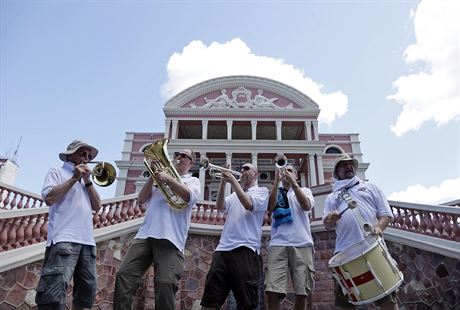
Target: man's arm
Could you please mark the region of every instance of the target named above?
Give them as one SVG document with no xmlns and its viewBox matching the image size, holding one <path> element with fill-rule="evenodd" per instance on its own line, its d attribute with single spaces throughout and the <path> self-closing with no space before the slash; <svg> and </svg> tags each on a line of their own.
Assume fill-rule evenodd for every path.
<svg viewBox="0 0 460 310">
<path fill-rule="evenodd" d="M 84 175 L 91 171 L 85 164 L 81 164 L 74 167 L 73 175 L 70 179 L 63 183 L 55 186 L 48 192 L 44 198 L 45 202 L 49 207 L 56 203 L 63 199 L 69 190 L 80 180 L 82 176 L 86 176 Z"/>
<path fill-rule="evenodd" d="M 76 170 L 82 168 L 83 168 L 82 173 L 82 175 L 86 190 L 87 190 L 91 205 L 92 210 L 96 212 L 102 207 L 101 202 L 100 196 L 99 195 L 94 187 L 94 186 L 90 179 L 91 171 L 91 170 L 86 164 L 83 164 L 76 166 Z M 89 186 L 86 185 L 88 184 Z"/>
<path fill-rule="evenodd" d="M 383 236 L 383 232 L 391 221 L 392 221 L 392 217 L 388 216 L 381 216 L 378 221 L 374 228 L 374 234 L 379 236 Z"/>
<path fill-rule="evenodd" d="M 301 208 L 305 211 L 310 211 L 312 206 L 310 201 L 303 191 L 299 184 L 296 181 L 296 179 L 292 173 L 286 172 L 285 176 L 286 180 L 289 184 L 293 190 L 299 203 Z"/>
<path fill-rule="evenodd" d="M 141 205 L 145 203 L 151 196 L 152 192 L 152 188 L 154 183 L 154 181 L 152 177 L 149 177 L 147 181 L 142 188 L 138 195 L 138 204 Z"/>
<path fill-rule="evenodd" d="M 311 209 L 311 204 L 310 200 L 306 195 L 300 186 L 296 183 L 292 186 L 293 188 L 293 190 L 299 203 L 301 208 L 305 211 L 310 211 Z"/>
<path fill-rule="evenodd" d="M 223 178 L 222 178 L 220 182 L 219 187 L 216 203 L 216 208 L 219 210 L 223 210 L 225 206 L 225 187 L 226 183 Z"/>
<path fill-rule="evenodd" d="M 269 199 L 267 211 L 269 212 L 273 212 L 275 210 L 276 206 L 278 189 L 279 179 L 279 170 L 276 170 L 275 174 L 275 178 L 273 184 L 270 194 Z"/>
<path fill-rule="evenodd" d="M 240 185 L 233 176 L 233 180 L 231 182 L 233 189 L 244 208 L 249 211 L 253 211 L 253 208 L 252 201 L 249 195 L 246 193 L 244 191 Z"/>
<path fill-rule="evenodd" d="M 50 192 L 44 197 L 45 203 L 49 206 L 51 206 L 56 203 L 63 199 L 63 198 L 67 192 L 71 189 L 73 185 L 79 181 L 79 178 L 75 178 L 75 176 L 71 176 L 73 177 L 71 178 L 62 184 L 56 186 L 52 188 Z"/>
<path fill-rule="evenodd" d="M 332 211 L 323 219 L 323 223 L 326 229 L 327 230 L 331 230 L 335 228 L 337 221 L 342 217 L 336 211 Z"/>
<path fill-rule="evenodd" d="M 98 193 L 94 187 L 94 185 L 87 186 L 85 185 L 86 190 L 87 190 L 91 205 L 93 211 L 98 212 L 99 210 L 102 206 L 100 197 Z"/>
<path fill-rule="evenodd" d="M 157 179 L 159 182 L 163 182 L 167 183 L 173 192 L 186 202 L 190 202 L 190 189 L 184 184 L 167 173 L 163 172 L 159 174 Z"/>
</svg>

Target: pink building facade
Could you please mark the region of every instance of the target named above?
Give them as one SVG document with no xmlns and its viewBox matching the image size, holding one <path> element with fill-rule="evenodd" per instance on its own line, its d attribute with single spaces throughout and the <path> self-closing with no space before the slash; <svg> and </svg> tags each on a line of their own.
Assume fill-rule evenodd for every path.
<svg viewBox="0 0 460 310">
<path fill-rule="evenodd" d="M 145 148 L 156 140 L 165 137 L 169 139 L 168 152 L 171 157 L 180 149 L 189 148 L 195 151 L 198 158 L 206 156 L 213 165 L 223 166 L 225 162 L 231 162 L 233 169 L 238 171 L 243 163 L 250 162 L 259 168 L 259 185 L 271 188 L 274 177 L 276 156 L 282 154 L 286 156 L 289 162 L 295 165 L 299 172 L 299 183 L 312 189 L 317 207 L 313 214 L 314 219 L 321 217 L 323 201 L 331 189 L 333 162 L 338 154 L 348 153 L 359 161 L 358 175 L 364 179 L 368 164 L 363 161 L 358 133 L 319 134 L 318 119 L 320 111 L 318 104 L 306 95 L 291 87 L 276 81 L 252 76 L 229 76 L 210 80 L 195 85 L 183 91 L 167 101 L 163 109 L 165 116 L 165 131 L 160 133 L 138 132 L 126 132 L 122 159 L 116 162 L 119 171 L 116 196 L 138 192 L 148 177 L 143 161 Z M 208 172 L 200 169 L 197 161 L 191 172 L 200 179 L 202 186 L 202 200 L 215 200 L 219 181 L 210 176 Z"/>
</svg>

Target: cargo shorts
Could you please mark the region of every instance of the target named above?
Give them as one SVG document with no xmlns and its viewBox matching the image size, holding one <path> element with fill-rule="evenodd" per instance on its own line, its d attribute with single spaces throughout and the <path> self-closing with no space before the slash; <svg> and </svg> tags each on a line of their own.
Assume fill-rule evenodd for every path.
<svg viewBox="0 0 460 310">
<path fill-rule="evenodd" d="M 37 289 L 35 300 L 40 309 L 65 309 L 67 289 L 73 276 L 73 304 L 86 308 L 92 308 L 93 303 L 97 287 L 96 260 L 96 250 L 95 246 L 85 245 L 68 242 L 59 242 L 46 248 L 44 263 Z"/>
</svg>

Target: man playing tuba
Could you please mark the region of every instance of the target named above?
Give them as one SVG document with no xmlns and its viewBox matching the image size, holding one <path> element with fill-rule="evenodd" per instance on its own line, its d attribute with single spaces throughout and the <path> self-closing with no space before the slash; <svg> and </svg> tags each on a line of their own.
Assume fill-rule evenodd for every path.
<svg viewBox="0 0 460 310">
<path fill-rule="evenodd" d="M 138 204 L 147 204 L 147 209 L 144 220 L 129 249 L 121 264 L 120 268 L 116 275 L 114 298 L 114 309 L 132 309 L 132 298 L 138 286 L 139 281 L 151 265 L 155 266 L 154 275 L 155 309 L 175 309 L 175 294 L 178 289 L 179 280 L 184 267 L 184 250 L 188 229 L 190 225 L 192 208 L 200 195 L 201 186 L 198 178 L 192 177 L 189 171 L 197 158 L 192 150 L 184 149 L 175 158 L 175 168 L 180 176 L 180 181 L 164 171 L 160 171 L 154 167 L 156 162 L 151 163 L 154 174 L 148 180 L 139 193 L 138 198 Z M 171 190 L 189 205 L 185 208 L 179 209 L 171 208 L 166 198 L 158 187 L 153 186 L 155 181 L 157 185 L 165 182 Z"/>
</svg>

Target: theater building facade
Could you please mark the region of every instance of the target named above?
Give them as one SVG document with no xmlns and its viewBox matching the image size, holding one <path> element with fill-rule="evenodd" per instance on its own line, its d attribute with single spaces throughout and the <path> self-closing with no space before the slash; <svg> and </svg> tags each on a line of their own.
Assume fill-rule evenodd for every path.
<svg viewBox="0 0 460 310">
<path fill-rule="evenodd" d="M 241 165 L 249 161 L 258 167 L 259 173 L 258 185 L 271 188 L 274 177 L 276 156 L 282 154 L 299 170 L 299 185 L 311 188 L 315 197 L 316 209 L 313 213 L 313 218 L 321 218 L 324 198 L 331 190 L 333 163 L 338 154 L 347 153 L 358 160 L 359 166 L 357 174 L 364 180 L 368 163 L 363 163 L 358 133 L 321 134 L 318 127 L 319 105 L 305 94 L 285 84 L 269 79 L 252 76 L 227 76 L 206 81 L 195 85 L 181 92 L 166 102 L 163 109 L 165 116 L 165 132 L 127 132 L 122 153 L 122 159 L 116 162 L 119 172 L 115 197 L 138 192 L 146 180 L 148 174 L 143 163 L 144 149 L 157 139 L 169 138 L 167 149 L 171 158 L 181 149 L 188 148 L 196 152 L 197 160 L 191 172 L 200 179 L 202 186 L 202 201 L 216 200 L 219 181 L 199 167 L 199 159 L 205 155 L 213 165 L 222 166 L 229 161 L 233 170 L 239 171 Z"/>
</svg>

